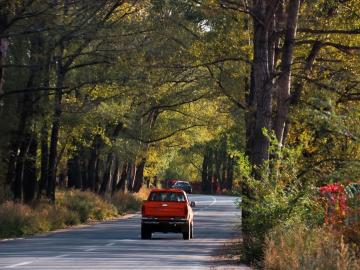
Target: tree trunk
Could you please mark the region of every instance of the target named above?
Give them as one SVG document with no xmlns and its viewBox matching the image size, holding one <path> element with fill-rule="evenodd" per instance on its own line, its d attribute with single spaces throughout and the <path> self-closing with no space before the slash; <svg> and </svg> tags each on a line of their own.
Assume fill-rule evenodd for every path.
<svg viewBox="0 0 360 270">
<path fill-rule="evenodd" d="M 18 105 L 18 109 L 20 110 L 20 117 L 17 129 L 13 137 L 14 137 L 9 153 L 10 159 L 9 158 L 8 169 L 6 178 L 6 182 L 13 185 L 13 190 L 19 191 L 22 188 L 15 186 L 21 184 L 22 180 L 18 178 L 22 176 L 22 172 L 16 172 L 17 168 L 22 170 L 22 165 L 17 164 L 20 159 L 22 163 L 26 153 L 22 152 L 21 149 L 27 150 L 22 147 L 26 131 L 29 125 L 29 119 L 33 112 L 33 106 L 30 93 L 25 92 Z M 32 71 L 28 80 L 27 88 L 33 87 L 34 73 Z M 15 183 L 12 183 L 15 176 L 16 179 Z M 19 194 L 15 195 L 16 200 L 17 198 Z"/>
<path fill-rule="evenodd" d="M 310 73 L 312 69 L 317 55 L 321 49 L 323 45 L 321 41 L 315 41 L 311 50 L 305 61 L 304 70 L 304 76 L 308 76 Z M 302 91 L 304 83 L 304 79 L 298 79 L 294 84 L 293 91 L 291 99 L 291 105 L 297 105 L 299 104 Z"/>
<path fill-rule="evenodd" d="M 233 186 L 234 167 L 235 163 L 234 158 L 230 156 L 228 156 L 228 163 L 226 176 L 227 188 L 228 190 L 232 190 Z"/>
<path fill-rule="evenodd" d="M 27 155 L 25 158 L 24 164 L 23 179 L 23 189 L 24 203 L 28 203 L 32 202 L 35 197 L 36 184 L 37 180 L 36 173 L 36 165 L 37 147 L 37 143 L 36 134 L 33 132 L 30 136 L 30 133 L 28 137 L 29 142 L 26 144 L 28 144 L 28 148 Z"/>
<path fill-rule="evenodd" d="M 120 167 L 119 169 L 120 164 L 119 164 L 120 162 L 118 157 L 116 157 L 115 160 L 114 170 L 112 175 L 111 186 L 111 193 L 113 193 L 115 192 L 117 188 L 116 189 L 119 180 L 120 174 Z"/>
<path fill-rule="evenodd" d="M 94 192 L 96 192 L 97 193 L 99 189 L 101 179 L 100 178 L 100 174 L 101 170 L 100 169 L 102 162 L 100 158 L 97 158 L 95 164 L 95 181 Z"/>
<path fill-rule="evenodd" d="M 49 160 L 48 164 L 49 164 L 48 184 L 47 189 L 47 196 L 54 204 L 55 200 L 56 175 L 57 167 L 57 147 L 59 135 L 60 126 L 62 110 L 62 97 L 63 93 L 62 89 L 64 84 L 65 76 L 62 65 L 62 58 L 64 49 L 65 48 L 61 47 L 57 62 L 57 79 L 55 95 L 54 102 L 54 113 L 52 123 L 52 127 L 50 139 Z"/>
<path fill-rule="evenodd" d="M 58 184 L 60 188 L 65 188 L 67 185 L 68 181 L 68 177 L 67 173 L 63 170 L 61 170 L 58 177 Z"/>
<path fill-rule="evenodd" d="M 127 190 L 130 192 L 134 191 L 133 190 L 134 182 L 134 178 L 136 171 L 136 167 L 134 163 L 133 162 L 129 162 L 128 164 L 127 171 Z"/>
<path fill-rule="evenodd" d="M 81 189 L 83 190 L 87 190 L 89 187 L 89 181 L 88 164 L 86 159 L 84 155 L 82 155 L 81 162 L 81 173 L 82 171 L 81 180 Z"/>
<path fill-rule="evenodd" d="M 273 86 L 272 79 L 269 72 L 268 39 L 268 32 L 265 26 L 254 19 L 254 50 L 253 73 L 254 79 L 252 82 L 255 96 L 256 108 L 255 125 L 253 133 L 253 143 L 251 146 L 250 155 L 250 159 L 253 165 L 260 166 L 269 158 L 269 139 L 263 133 L 264 129 L 270 131 L 271 127 L 272 101 L 272 96 Z M 256 14 L 261 18 L 265 18 L 265 4 L 263 3 L 258 5 Z M 259 1 L 260 4 L 263 1 Z"/>
<path fill-rule="evenodd" d="M 114 155 L 111 151 L 107 156 L 107 160 L 104 173 L 103 176 L 102 182 L 99 190 L 99 194 L 104 194 L 108 191 L 110 182 L 111 182 L 112 169 L 114 161 Z"/>
<path fill-rule="evenodd" d="M 211 179 L 211 175 L 208 175 L 212 173 L 210 170 L 210 163 L 211 157 L 210 159 L 211 151 L 209 148 L 210 147 L 206 147 L 203 160 L 202 167 L 202 191 L 206 193 L 210 193 L 211 187 L 211 180 L 208 179 Z"/>
<path fill-rule="evenodd" d="M 118 182 L 116 187 L 116 191 L 120 191 L 119 190 L 124 192 L 125 191 L 125 187 L 127 176 L 128 169 L 129 163 L 124 163 L 122 167 L 122 170 L 119 182 Z"/>
<path fill-rule="evenodd" d="M 90 154 L 90 158 L 88 164 L 88 188 L 92 191 L 96 192 L 96 182 L 98 171 L 98 154 L 101 142 L 101 138 L 97 135 L 94 139 L 91 150 Z"/>
<path fill-rule="evenodd" d="M 5 65 L 6 61 L 6 55 L 8 50 L 8 46 L 9 42 L 8 42 L 7 38 L 0 38 L 0 96 L 3 94 L 4 94 L 3 89 L 4 81 L 5 83 L 4 76 L 5 70 L 3 66 Z M 0 106 L 3 106 L 3 100 L 0 98 Z M 0 33 L 3 33 L 1 30 Z"/>
<path fill-rule="evenodd" d="M 227 158 L 225 158 L 222 163 L 221 172 L 221 179 L 220 184 L 221 182 L 220 187 L 222 191 L 224 188 L 229 189 L 227 183 L 227 168 L 229 164 L 228 165 L 228 161 Z"/>
<path fill-rule="evenodd" d="M 208 164 L 207 171 L 207 181 L 208 185 L 207 190 L 208 193 L 212 193 L 215 191 L 213 190 L 214 184 L 214 162 L 215 158 L 214 157 L 214 153 L 213 149 L 209 148 Z"/>
<path fill-rule="evenodd" d="M 254 67 L 252 64 L 250 76 L 250 80 L 246 80 L 245 83 L 245 87 L 247 90 L 245 96 L 247 107 L 248 108 L 245 113 L 246 139 L 245 153 L 248 157 L 252 156 L 251 152 L 254 144 L 254 135 L 256 115 L 256 104 L 255 100 L 254 79 Z"/>
<path fill-rule="evenodd" d="M 277 55 L 275 51 L 277 44 L 276 38 L 272 40 L 268 35 L 273 35 L 274 29 L 277 25 L 275 19 L 276 8 L 268 5 L 273 5 L 275 1 L 253 0 L 253 24 L 254 28 L 253 39 L 253 63 L 251 69 L 250 91 L 247 97 L 247 103 L 250 104 L 249 111 L 245 116 L 250 118 L 246 120 L 247 127 L 246 136 L 252 136 L 247 138 L 247 144 L 246 148 L 250 161 L 255 167 L 252 174 L 259 180 L 261 176 L 259 170 L 269 158 L 269 150 L 270 142 L 267 136 L 264 135 L 264 131 L 271 132 L 272 105 L 274 72 Z M 251 231 L 252 227 L 249 221 L 251 203 L 248 202 L 253 200 L 252 192 L 246 183 L 242 183 L 242 195 L 244 199 L 242 207 L 242 229 L 244 236 L 244 246 L 245 256 L 247 256 L 246 251 L 250 250 L 252 244 Z"/>
<path fill-rule="evenodd" d="M 274 129 L 276 137 L 280 145 L 284 144 L 283 143 L 284 137 L 284 132 L 285 126 L 289 111 L 289 107 L 291 100 L 290 96 L 291 78 L 291 68 L 293 60 L 293 51 L 294 49 L 296 32 L 298 20 L 298 15 L 300 3 L 300 0 L 290 0 L 288 5 L 287 18 L 287 23 L 283 48 L 281 66 L 281 73 L 277 84 L 278 88 L 277 99 L 277 111 L 274 125 Z"/>
<path fill-rule="evenodd" d="M 226 175 L 228 163 L 228 159 L 227 150 L 228 152 L 227 145 L 227 136 L 223 136 L 225 137 L 222 137 L 219 151 L 221 167 L 220 165 L 220 178 L 219 183 L 221 191 L 222 190 L 227 187 Z"/>
<path fill-rule="evenodd" d="M 24 171 L 24 161 L 26 154 L 27 145 L 26 144 L 26 140 L 23 139 L 22 145 L 19 149 L 19 154 L 17 157 L 16 165 L 15 170 L 15 177 L 13 185 L 13 189 L 14 199 L 15 202 L 21 202 L 22 200 L 23 177 Z"/>
<path fill-rule="evenodd" d="M 219 185 L 221 188 L 221 167 L 222 159 L 221 161 L 220 151 L 218 150 L 219 151 L 215 151 L 214 155 L 215 155 L 214 159 L 215 163 L 214 180 L 215 178 L 216 187 L 214 191 L 215 194 Z"/>
<path fill-rule="evenodd" d="M 144 175 L 143 177 L 146 161 L 146 160 L 144 157 L 136 167 L 136 173 L 134 179 L 134 185 L 133 192 L 137 193 L 138 192 L 139 192 L 143 183 L 143 181 Z"/>
<path fill-rule="evenodd" d="M 40 134 L 40 140 L 41 156 L 39 187 L 37 197 L 38 201 L 42 196 L 44 191 L 46 190 L 48 178 L 48 173 L 49 165 L 48 167 L 49 155 L 49 147 L 48 143 L 49 135 L 49 127 L 48 122 L 46 118 L 48 111 L 44 105 L 41 110 L 41 117 L 43 118 L 42 123 Z M 46 58 L 42 76 L 42 85 L 45 89 L 50 87 L 50 69 L 51 55 L 49 50 L 46 55 Z M 48 95 L 43 95 L 42 100 L 43 104 L 47 105 L 49 103 L 49 99 Z"/>
<path fill-rule="evenodd" d="M 14 180 L 13 184 L 14 198 L 16 200 L 22 200 L 22 190 L 24 171 L 24 164 L 29 148 L 29 139 L 31 132 L 31 119 L 34 113 L 34 108 L 35 98 L 33 93 L 25 91 L 18 105 L 18 108 L 20 112 L 20 117 L 15 135 L 11 147 L 9 155 L 10 155 L 6 180 L 8 184 Z M 36 79 L 38 78 L 40 69 L 40 62 L 38 57 L 41 47 L 40 49 L 39 37 L 30 38 L 30 57 L 29 62 L 33 65 L 29 71 L 29 77 L 26 85 L 26 89 L 33 89 L 37 84 Z"/>
<path fill-rule="evenodd" d="M 38 199 L 40 199 L 42 195 L 42 193 L 47 185 L 48 175 L 48 160 L 49 156 L 48 149 L 48 127 L 46 123 L 43 123 L 43 126 L 41 130 L 41 162 L 40 177 L 38 195 Z"/>
<path fill-rule="evenodd" d="M 24 137 L 26 125 L 29 115 L 27 111 L 29 103 L 29 97 L 26 93 L 23 98 L 21 103 L 19 103 L 19 109 L 21 109 L 21 113 L 17 129 L 13 137 L 14 137 L 13 141 L 10 148 L 9 153 L 10 158 L 9 159 L 8 168 L 6 178 L 6 184 L 11 185 L 14 193 L 14 199 L 16 200 L 21 199 L 21 195 L 19 195 L 19 190 L 21 190 L 21 183 L 22 165 L 19 164 L 20 160 L 22 160 L 25 154 L 21 150 L 21 143 Z M 17 171 L 20 168 L 21 172 Z"/>
<path fill-rule="evenodd" d="M 68 187 L 71 188 L 81 189 L 82 187 L 82 179 L 81 164 L 80 159 L 78 154 L 75 154 L 75 156 L 68 160 L 67 166 L 68 168 L 68 173 L 67 171 L 68 177 Z"/>
</svg>

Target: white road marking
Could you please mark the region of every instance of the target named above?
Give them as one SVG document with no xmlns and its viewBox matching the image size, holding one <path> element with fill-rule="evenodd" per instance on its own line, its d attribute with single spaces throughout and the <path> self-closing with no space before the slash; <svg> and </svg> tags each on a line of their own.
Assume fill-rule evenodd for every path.
<svg viewBox="0 0 360 270">
<path fill-rule="evenodd" d="M 95 248 L 92 248 L 84 250 L 86 252 L 90 252 L 96 250 Z"/>
<path fill-rule="evenodd" d="M 110 243 L 106 244 L 106 246 L 112 246 L 116 244 L 114 243 Z"/>
<path fill-rule="evenodd" d="M 212 196 L 213 202 L 208 206 L 210 206 L 214 205 L 217 201 L 216 197 Z"/>
<path fill-rule="evenodd" d="M 217 201 L 216 197 L 212 196 L 211 195 L 212 201 L 209 205 L 205 205 L 207 206 L 200 208 L 202 209 L 206 209 L 215 204 Z M 195 213 L 196 215 L 200 213 L 200 211 L 194 211 L 194 215 Z M 210 201 L 205 201 L 205 202 L 209 202 Z M 203 200 L 202 203 L 204 203 L 204 202 Z"/>
<path fill-rule="evenodd" d="M 53 257 L 56 258 L 61 258 L 69 256 L 68 254 L 62 254 L 64 255 L 60 255 Z"/>
<path fill-rule="evenodd" d="M 6 268 L 15 268 L 21 266 L 27 265 L 33 263 L 31 261 L 29 262 L 24 262 L 12 265 L 5 267 Z"/>
<path fill-rule="evenodd" d="M 119 242 L 128 241 L 130 242 L 135 241 L 139 241 L 139 239 L 120 239 L 115 241 Z M 140 234 L 137 236 L 140 237 Z"/>
</svg>

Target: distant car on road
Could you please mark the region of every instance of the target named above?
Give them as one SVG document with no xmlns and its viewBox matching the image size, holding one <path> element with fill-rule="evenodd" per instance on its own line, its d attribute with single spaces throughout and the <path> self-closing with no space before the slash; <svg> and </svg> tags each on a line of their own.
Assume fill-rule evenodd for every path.
<svg viewBox="0 0 360 270">
<path fill-rule="evenodd" d="M 182 233 L 184 241 L 193 238 L 193 212 L 191 208 L 195 206 L 195 202 L 190 202 L 187 197 L 186 193 L 182 190 L 178 189 L 155 189 L 150 192 L 148 199 L 143 203 L 142 208 L 141 233 L 141 239 L 151 239 L 153 232 L 161 232 L 165 233 L 169 232 Z"/>
<path fill-rule="evenodd" d="M 186 192 L 187 193 L 191 194 L 192 192 L 192 188 L 189 182 L 185 181 L 178 181 L 171 187 L 175 189 L 180 189 Z"/>
</svg>

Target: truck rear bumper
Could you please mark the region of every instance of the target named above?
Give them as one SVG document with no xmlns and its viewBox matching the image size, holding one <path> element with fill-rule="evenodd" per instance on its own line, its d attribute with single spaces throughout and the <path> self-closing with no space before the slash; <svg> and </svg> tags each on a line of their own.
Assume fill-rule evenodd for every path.
<svg viewBox="0 0 360 270">
<path fill-rule="evenodd" d="M 145 226 L 147 230 L 151 231 L 152 232 L 165 232 L 163 233 L 170 232 L 177 232 L 177 233 L 186 231 L 189 227 L 189 221 L 186 219 L 167 219 L 147 218 L 142 218 L 142 226 Z"/>
</svg>

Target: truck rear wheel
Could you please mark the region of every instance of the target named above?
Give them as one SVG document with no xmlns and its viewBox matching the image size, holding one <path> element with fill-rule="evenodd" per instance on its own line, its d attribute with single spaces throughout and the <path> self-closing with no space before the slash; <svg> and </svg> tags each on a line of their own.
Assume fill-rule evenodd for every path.
<svg viewBox="0 0 360 270">
<path fill-rule="evenodd" d="M 145 225 L 141 225 L 141 239 L 151 239 L 151 234 L 152 234 L 150 230 L 149 232 L 149 230 Z"/>
<path fill-rule="evenodd" d="M 190 238 L 190 231 L 191 233 L 190 229 L 191 225 L 189 224 L 186 229 L 182 234 L 183 234 L 183 239 L 185 240 L 189 240 Z"/>
<path fill-rule="evenodd" d="M 194 238 L 193 227 L 193 223 L 191 223 L 190 228 L 190 239 L 193 239 Z"/>
</svg>

